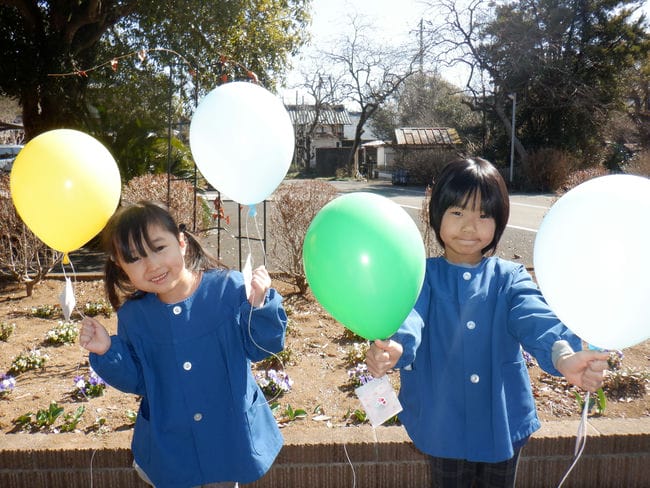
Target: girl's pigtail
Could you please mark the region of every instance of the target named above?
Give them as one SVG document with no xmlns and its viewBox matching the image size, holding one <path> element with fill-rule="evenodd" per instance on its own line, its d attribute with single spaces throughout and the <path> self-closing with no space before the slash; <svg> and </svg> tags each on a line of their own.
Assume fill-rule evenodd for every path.
<svg viewBox="0 0 650 488">
<path fill-rule="evenodd" d="M 120 278 L 120 274 L 121 270 L 112 258 L 107 258 L 105 265 L 105 273 L 104 286 L 107 297 L 114 310 L 117 310 L 121 305 L 121 301 L 120 294 L 118 293 Z"/>
<path fill-rule="evenodd" d="M 207 250 L 205 248 L 193 234 L 189 232 L 184 224 L 180 224 L 178 227 L 180 232 L 184 235 L 187 246 L 186 256 L 185 254 L 186 266 L 193 271 L 201 271 L 216 268 L 227 268 L 224 264 Z"/>
</svg>

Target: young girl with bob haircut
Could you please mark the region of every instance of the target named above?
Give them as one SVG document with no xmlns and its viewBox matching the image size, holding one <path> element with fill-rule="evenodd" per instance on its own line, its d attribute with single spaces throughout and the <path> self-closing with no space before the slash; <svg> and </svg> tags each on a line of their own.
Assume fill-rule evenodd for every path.
<svg viewBox="0 0 650 488">
<path fill-rule="evenodd" d="M 271 279 L 264 266 L 254 270 L 248 297 L 242 273 L 223 268 L 217 260 L 209 255 L 195 238 L 177 225 L 164 206 L 145 201 L 118 209 L 103 231 L 103 244 L 108 257 L 105 268 L 105 288 L 111 304 L 117 311 L 117 335 L 112 335 L 95 319 L 87 317 L 82 320 L 80 344 L 88 350 L 91 367 L 109 384 L 118 389 L 141 397 L 132 443 L 134 465 L 143 479 L 156 487 L 237 486 L 237 482 L 250 483 L 261 477 L 271 466 L 283 443 L 277 424 L 267 403 L 251 372 L 251 363 L 283 349 L 287 319 L 280 295 L 271 287 Z"/>
<path fill-rule="evenodd" d="M 443 256 L 427 259 L 424 284 L 414 309 L 399 330 L 389 340 L 373 342 L 365 359 L 371 374 L 379 378 L 393 367 L 400 368 L 401 385 L 399 397 L 403 407 L 400 419 L 417 448 L 429 456 L 433 487 L 514 487 L 519 452 L 531 434 L 540 428 L 522 348 L 533 355 L 544 370 L 551 374 L 564 376 L 568 381 L 587 390 L 596 391 L 602 384 L 608 353 L 581 350 L 581 341 L 562 324 L 549 308 L 529 273 L 522 265 L 493 256 L 509 219 L 509 199 L 505 182 L 496 168 L 483 158 L 456 159 L 442 170 L 433 187 L 429 208 L 431 225 L 444 252 Z"/>
</svg>

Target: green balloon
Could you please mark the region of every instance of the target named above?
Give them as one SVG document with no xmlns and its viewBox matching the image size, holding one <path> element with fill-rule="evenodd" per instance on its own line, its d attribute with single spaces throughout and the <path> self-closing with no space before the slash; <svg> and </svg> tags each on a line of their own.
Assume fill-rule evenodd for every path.
<svg viewBox="0 0 650 488">
<path fill-rule="evenodd" d="M 421 235 L 414 221 L 400 206 L 385 197 L 365 192 L 357 192 L 341 196 L 330 202 L 321 209 L 310 224 L 303 245 L 303 261 L 306 277 L 314 295 L 321 305 L 338 321 L 355 333 L 369 340 L 388 338 L 397 330 L 414 306 L 423 284 L 425 268 L 425 251 Z"/>
</svg>

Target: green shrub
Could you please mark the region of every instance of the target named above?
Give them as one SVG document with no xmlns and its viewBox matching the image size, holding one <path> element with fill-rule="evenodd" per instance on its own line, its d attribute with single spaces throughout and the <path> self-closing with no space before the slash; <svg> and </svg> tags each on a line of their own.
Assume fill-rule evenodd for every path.
<svg viewBox="0 0 650 488">
<path fill-rule="evenodd" d="M 16 327 L 15 323 L 0 322 L 0 340 L 6 342 L 13 333 Z"/>
<path fill-rule="evenodd" d="M 47 331 L 45 339 L 46 343 L 54 345 L 61 345 L 65 344 L 70 345 L 74 344 L 77 340 L 79 334 L 79 330 L 77 326 L 74 322 L 66 321 L 59 321 L 58 324 L 51 329 Z"/>
<path fill-rule="evenodd" d="M 23 352 L 13 359 L 12 363 L 8 372 L 8 374 L 15 375 L 31 370 L 43 368 L 48 356 L 40 353 L 40 350 L 33 350 L 31 351 Z"/>
</svg>

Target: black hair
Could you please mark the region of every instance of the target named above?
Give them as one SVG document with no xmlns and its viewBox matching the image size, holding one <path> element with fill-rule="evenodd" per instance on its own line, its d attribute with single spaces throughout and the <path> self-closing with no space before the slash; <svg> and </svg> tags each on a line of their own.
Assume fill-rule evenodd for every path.
<svg viewBox="0 0 650 488">
<path fill-rule="evenodd" d="M 493 239 L 481 252 L 485 255 L 490 255 L 495 253 L 498 243 L 505 229 L 509 216 L 509 197 L 505 182 L 499 171 L 488 160 L 477 158 L 463 158 L 452 161 L 443 168 L 434 183 L 429 204 L 429 219 L 439 244 L 444 247 L 445 245 L 441 238 L 440 231 L 442 218 L 447 209 L 456 206 L 464 209 L 470 206 L 479 198 L 481 202 L 481 211 L 495 220 L 496 226 Z"/>
<path fill-rule="evenodd" d="M 185 259 L 186 266 L 190 271 L 197 272 L 213 268 L 226 268 L 223 264 L 206 250 L 197 239 L 186 230 L 184 225 L 178 226 L 174 219 L 166 207 L 161 204 L 150 201 L 140 201 L 134 204 L 122 206 L 113 214 L 102 232 L 102 245 L 107 257 L 105 268 L 105 288 L 110 304 L 117 310 L 125 299 L 140 297 L 144 295 L 134 288 L 127 275 L 117 264 L 118 258 L 128 263 L 147 255 L 146 248 L 152 249 L 154 246 L 149 235 L 150 225 L 158 226 L 180 238 L 180 234 L 183 233 L 187 244 Z"/>
</svg>

